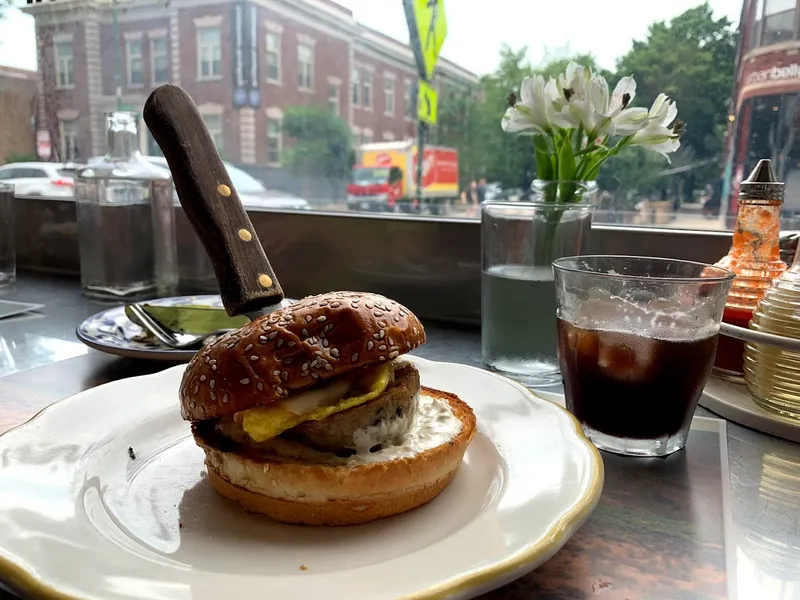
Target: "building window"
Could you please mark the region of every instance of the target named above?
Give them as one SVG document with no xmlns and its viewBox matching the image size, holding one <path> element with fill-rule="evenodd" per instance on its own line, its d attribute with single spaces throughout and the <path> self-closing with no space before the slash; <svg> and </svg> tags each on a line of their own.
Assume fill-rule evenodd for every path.
<svg viewBox="0 0 800 600">
<path fill-rule="evenodd" d="M 220 78 L 222 74 L 221 63 L 221 35 L 219 27 L 207 27 L 205 28 L 198 28 L 197 33 L 198 75 L 198 79 L 216 79 Z"/>
<path fill-rule="evenodd" d="M 763 31 L 761 38 L 761 45 L 770 45 L 793 39 L 795 28 L 796 0 L 764 0 Z"/>
<path fill-rule="evenodd" d="M 151 39 L 151 63 L 153 83 L 158 84 L 169 82 L 169 60 L 167 42 L 166 38 L 163 37 Z"/>
<path fill-rule="evenodd" d="M 206 127 L 216 147 L 219 151 L 223 151 L 224 145 L 223 130 L 222 115 L 203 115 Z"/>
<path fill-rule="evenodd" d="M 393 116 L 395 112 L 395 80 L 390 78 L 385 78 L 384 85 L 385 113 L 387 115 Z"/>
<path fill-rule="evenodd" d="M 269 32 L 266 35 L 266 54 L 267 76 L 267 81 L 278 83 L 281 81 L 281 53 L 280 49 L 281 43 L 281 37 L 279 33 Z"/>
<path fill-rule="evenodd" d="M 76 120 L 64 120 L 60 122 L 61 138 L 62 161 L 75 161 L 79 158 L 78 141 L 78 129 Z"/>
<path fill-rule="evenodd" d="M 411 79 L 407 78 L 404 81 L 404 115 L 406 119 L 413 119 L 413 107 L 412 94 L 413 88 Z"/>
<path fill-rule="evenodd" d="M 763 22 L 763 4 L 764 0 L 756 0 L 756 6 L 754 14 L 755 15 L 752 23 L 749 42 L 749 49 L 757 48 L 760 44 L 761 33 Z"/>
<path fill-rule="evenodd" d="M 281 123 L 276 119 L 269 119 L 267 127 L 268 153 L 268 163 L 273 166 L 278 166 L 281 164 L 282 142 Z"/>
<path fill-rule="evenodd" d="M 72 46 L 72 42 L 59 42 L 55 44 L 56 84 L 58 88 L 70 88 L 74 86 L 74 60 Z"/>
<path fill-rule="evenodd" d="M 363 82 L 362 83 L 362 93 L 363 107 L 368 110 L 372 110 L 373 94 L 373 73 L 365 69 L 364 68 L 362 75 Z"/>
<path fill-rule="evenodd" d="M 369 144 L 373 142 L 373 136 L 371 131 L 364 131 L 366 132 L 362 132 L 361 139 L 361 143 L 364 144 Z"/>
<path fill-rule="evenodd" d="M 314 58 L 314 48 L 307 44 L 301 43 L 298 46 L 298 88 L 305 90 L 313 90 Z"/>
<path fill-rule="evenodd" d="M 360 72 L 358 68 L 353 68 L 351 75 L 351 102 L 353 106 L 360 106 Z"/>
<path fill-rule="evenodd" d="M 341 93 L 339 84 L 334 84 L 329 84 L 328 99 L 329 105 L 332 113 L 340 116 L 340 95 Z"/>
<path fill-rule="evenodd" d="M 138 40 L 130 40 L 126 42 L 128 86 L 142 86 L 144 82 L 142 41 L 139 38 Z"/>
</svg>

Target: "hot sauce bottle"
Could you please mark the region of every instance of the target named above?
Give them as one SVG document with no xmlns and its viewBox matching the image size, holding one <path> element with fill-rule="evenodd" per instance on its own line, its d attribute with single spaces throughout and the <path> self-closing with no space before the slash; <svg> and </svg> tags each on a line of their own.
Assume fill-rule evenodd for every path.
<svg viewBox="0 0 800 600">
<path fill-rule="evenodd" d="M 770 160 L 760 161 L 747 179 L 741 182 L 738 200 L 738 215 L 733 234 L 733 242 L 729 253 L 716 264 L 732 271 L 736 276 L 729 294 L 723 316 L 724 322 L 744 328 L 748 327 L 757 305 L 773 282 L 778 277 L 788 268 L 780 257 L 780 211 L 784 196 L 784 184 L 776 181 Z M 744 371 L 744 342 L 724 335 L 720 334 L 713 371 L 716 375 L 742 382 Z"/>
</svg>

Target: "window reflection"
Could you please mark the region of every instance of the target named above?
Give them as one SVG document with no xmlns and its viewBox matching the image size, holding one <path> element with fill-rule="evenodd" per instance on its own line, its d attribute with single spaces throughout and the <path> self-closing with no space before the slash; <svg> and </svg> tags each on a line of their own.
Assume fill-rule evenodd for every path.
<svg viewBox="0 0 800 600">
<path fill-rule="evenodd" d="M 103 153 L 102 113 L 116 108 L 139 111 L 151 89 L 165 81 L 181 85 L 192 95 L 223 158 L 264 182 L 269 189 L 301 195 L 314 209 L 393 212 L 396 203 L 347 202 L 353 165 L 360 165 L 367 145 L 418 144 L 417 69 L 399 0 L 379 10 L 367 0 L 298 0 L 278 10 L 269 3 L 242 0 L 250 9 L 236 13 L 232 0 L 213 0 L 207 3 L 95 3 L 86 8 L 76 0 L 33 3 L 14 13 L 33 24 L 29 53 L 40 76 L 42 92 L 26 99 L 23 119 L 31 122 L 28 140 L 18 155 L 35 156 L 37 131 L 52 139 L 52 156 L 43 160 L 83 162 Z M 518 92 L 522 77 L 536 73 L 553 76 L 574 59 L 604 74 L 613 88 L 620 76 L 635 73 L 639 87 L 634 102 L 642 107 L 663 89 L 678 101 L 679 116 L 690 124 L 680 150 L 669 163 L 657 155 L 631 152 L 610 161 L 596 177 L 601 190 L 596 222 L 708 229 L 729 227 L 736 209 L 737 178 L 759 157 L 774 158 L 791 191 L 800 157 L 795 149 L 792 95 L 800 93 L 800 41 L 798 0 L 738 0 L 725 3 L 645 3 L 627 28 L 601 47 L 586 43 L 582 27 L 614 28 L 602 14 L 581 15 L 573 29 L 561 34 L 566 46 L 543 49 L 513 22 L 500 22 L 494 14 L 517 14 L 520 23 L 539 18 L 544 25 L 541 39 L 552 40 L 551 20 L 582 5 L 574 0 L 552 10 L 497 0 L 491 14 L 480 15 L 462 2 L 448 5 L 448 37 L 431 83 L 438 94 L 437 124 L 427 128 L 425 146 L 455 150 L 458 160 L 457 187 L 435 204 L 411 202 L 409 213 L 477 219 L 473 199 L 527 200 L 536 168 L 529 140 L 501 133 L 499 123 L 511 91 Z M 400 198 L 416 200 L 416 168 L 402 167 L 408 188 Z M 148 156 L 162 155 L 144 126 L 139 147 Z M 298 108 L 325 112 L 299 122 L 290 118 Z M 5 51 L 0 47 L 0 85 L 9 77 L 1 69 Z M 9 19 L 1 19 L 0 39 L 7 35 Z M 436 169 L 425 161 L 425 174 Z"/>
<path fill-rule="evenodd" d="M 793 39 L 795 36 L 795 24 L 796 0 L 765 0 L 763 23 L 763 33 L 761 40 L 761 45 L 769 45 Z"/>
</svg>

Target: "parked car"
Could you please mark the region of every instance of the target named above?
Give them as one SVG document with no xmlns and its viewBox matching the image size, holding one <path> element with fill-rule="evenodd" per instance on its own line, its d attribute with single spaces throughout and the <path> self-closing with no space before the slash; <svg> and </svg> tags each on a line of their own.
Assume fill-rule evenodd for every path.
<svg viewBox="0 0 800 600">
<path fill-rule="evenodd" d="M 0 166 L 0 181 L 13 184 L 16 196 L 39 196 L 51 198 L 74 198 L 75 190 L 74 174 L 80 165 L 72 163 L 38 162 L 17 162 Z"/>
<path fill-rule="evenodd" d="M 310 210 L 310 204 L 304 199 L 284 192 L 266 189 L 263 183 L 242 170 L 226 162 L 225 166 L 232 183 L 245 207 L 250 208 L 267 208 L 297 210 Z M 162 157 L 148 156 L 144 158 L 153 164 L 164 168 L 168 168 L 167 160 Z"/>
</svg>

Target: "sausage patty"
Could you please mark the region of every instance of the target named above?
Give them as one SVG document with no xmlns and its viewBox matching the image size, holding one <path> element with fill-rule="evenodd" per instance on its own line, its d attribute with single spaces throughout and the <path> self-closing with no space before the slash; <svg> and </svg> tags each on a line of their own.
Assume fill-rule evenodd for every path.
<svg viewBox="0 0 800 600">
<path fill-rule="evenodd" d="M 364 452 L 386 445 L 390 445 L 401 438 L 410 430 L 415 418 L 420 384 L 420 377 L 417 368 L 409 362 L 396 367 L 393 381 L 379 397 L 369 402 L 330 416 L 320 421 L 307 421 L 283 434 L 318 449 L 338 453 L 351 451 Z"/>
</svg>

